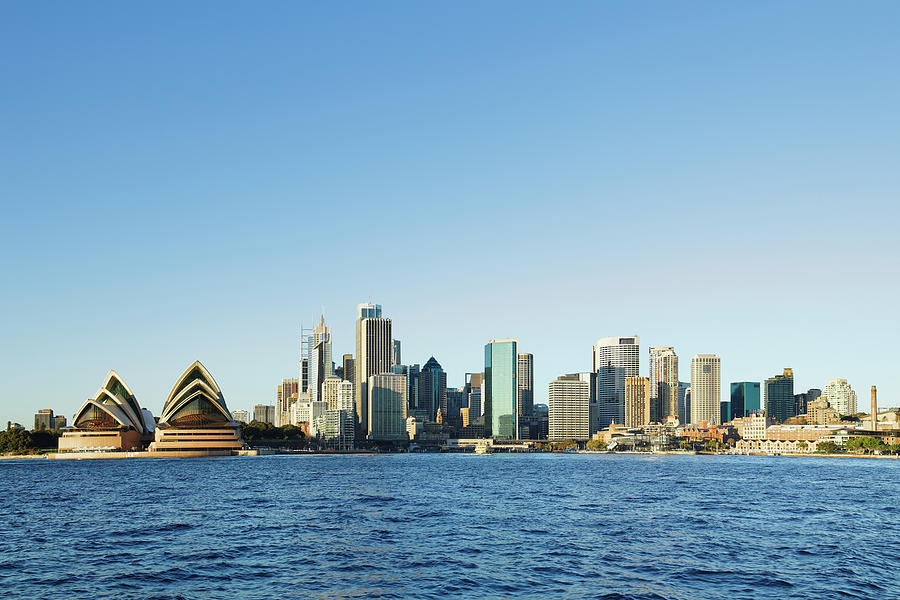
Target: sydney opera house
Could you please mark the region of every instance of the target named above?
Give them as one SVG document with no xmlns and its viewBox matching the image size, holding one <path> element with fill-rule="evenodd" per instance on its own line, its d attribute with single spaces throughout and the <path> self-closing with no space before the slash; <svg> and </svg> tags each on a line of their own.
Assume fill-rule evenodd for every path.
<svg viewBox="0 0 900 600">
<path fill-rule="evenodd" d="M 90 453 L 100 453 L 111 456 L 121 453 L 138 453 L 143 456 L 203 456 L 230 455 L 243 447 L 238 425 L 231 416 L 219 387 L 207 369 L 197 360 L 182 373 L 166 400 L 158 423 L 149 410 L 140 408 L 135 396 L 117 373 L 111 370 L 103 385 L 94 396 L 86 401 L 76 413 L 72 428 L 65 429 L 59 441 L 59 456 Z"/>
</svg>

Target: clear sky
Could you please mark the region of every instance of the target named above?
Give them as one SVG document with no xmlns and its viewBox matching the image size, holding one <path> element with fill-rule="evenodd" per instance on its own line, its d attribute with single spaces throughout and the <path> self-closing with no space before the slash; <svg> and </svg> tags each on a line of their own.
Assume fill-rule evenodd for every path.
<svg viewBox="0 0 900 600">
<path fill-rule="evenodd" d="M 514 336 L 535 358 L 536 401 L 546 401 L 547 383 L 561 373 L 590 369 L 592 343 L 607 335 L 641 335 L 643 374 L 649 345 L 675 345 L 685 381 L 693 353 L 715 353 L 722 357 L 723 400 L 728 381 L 766 379 L 790 365 L 799 391 L 845 376 L 867 408 L 870 385 L 879 385 L 881 406 L 900 406 L 900 371 L 897 367 L 900 191 L 900 6 L 897 2 L 396 2 L 7 2 L 0 3 L 0 277 L 0 417 L 31 426 L 35 409 L 51 408 L 70 417 L 113 367 L 156 415 L 182 369 L 198 358 L 212 371 L 232 409 L 272 402 L 279 379 L 297 375 L 299 322 L 311 323 L 323 308 L 334 335 L 334 353 L 354 352 L 355 305 L 366 300 L 383 304 L 409 363 L 437 357 L 454 387 L 483 365 L 484 342 Z"/>
</svg>

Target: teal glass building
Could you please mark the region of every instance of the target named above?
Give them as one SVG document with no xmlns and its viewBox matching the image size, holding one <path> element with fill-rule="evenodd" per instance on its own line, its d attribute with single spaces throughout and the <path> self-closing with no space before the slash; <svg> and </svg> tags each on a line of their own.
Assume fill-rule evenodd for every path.
<svg viewBox="0 0 900 600">
<path fill-rule="evenodd" d="M 730 385 L 731 418 L 745 417 L 761 410 L 760 397 L 760 382 L 732 382 Z"/>
<path fill-rule="evenodd" d="M 517 416 L 516 412 L 517 400 L 517 340 L 509 339 L 507 340 L 493 340 L 485 345 L 484 379 L 484 408 L 485 436 L 497 439 L 515 439 L 517 435 Z"/>
</svg>

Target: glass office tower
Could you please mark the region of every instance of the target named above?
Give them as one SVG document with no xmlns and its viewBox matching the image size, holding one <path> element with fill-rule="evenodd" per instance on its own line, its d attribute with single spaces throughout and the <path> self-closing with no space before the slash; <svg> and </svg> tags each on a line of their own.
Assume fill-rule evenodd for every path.
<svg viewBox="0 0 900 600">
<path fill-rule="evenodd" d="M 734 418 L 744 417 L 759 411 L 761 409 L 760 398 L 760 382 L 732 382 L 730 385 L 731 417 Z"/>
<path fill-rule="evenodd" d="M 517 435 L 517 339 L 491 340 L 485 347 L 484 396 L 485 435 L 496 439 L 515 439 Z"/>
</svg>

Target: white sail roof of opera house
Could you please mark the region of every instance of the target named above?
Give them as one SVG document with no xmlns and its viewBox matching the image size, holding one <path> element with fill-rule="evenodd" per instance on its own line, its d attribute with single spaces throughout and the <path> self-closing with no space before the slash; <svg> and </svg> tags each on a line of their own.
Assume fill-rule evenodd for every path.
<svg viewBox="0 0 900 600">
<path fill-rule="evenodd" d="M 110 370 L 102 386 L 93 397 L 87 400 L 76 413 L 73 425 L 77 428 L 85 429 L 118 427 L 133 428 L 142 434 L 152 431 L 153 426 L 147 422 L 147 413 L 142 410 L 133 393 L 124 381 L 114 370 Z M 150 417 L 152 423 L 152 413 Z"/>
<path fill-rule="evenodd" d="M 195 361 L 185 370 L 172 389 L 165 403 L 158 426 L 199 427 L 234 425 L 233 419 L 226 405 L 222 392 L 210 373 L 199 361 Z"/>
</svg>

